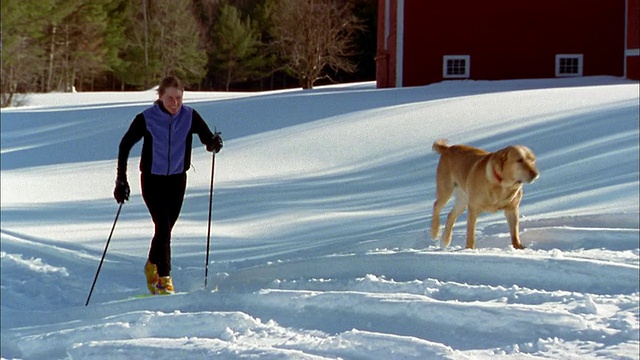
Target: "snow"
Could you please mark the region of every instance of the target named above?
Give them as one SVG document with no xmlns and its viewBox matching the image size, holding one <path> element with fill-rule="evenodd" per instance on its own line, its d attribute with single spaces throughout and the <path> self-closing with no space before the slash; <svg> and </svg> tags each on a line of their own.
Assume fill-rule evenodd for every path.
<svg viewBox="0 0 640 360">
<path fill-rule="evenodd" d="M 639 359 L 640 254 L 639 83 L 612 77 L 505 81 L 454 81 L 413 88 L 375 89 L 373 82 L 263 93 L 185 93 L 185 100 L 224 135 L 225 147 L 216 157 L 211 247 L 207 289 L 204 280 L 211 155 L 200 146 L 195 147 L 183 211 L 173 234 L 173 275 L 178 294 L 173 296 L 133 298 L 146 292 L 143 271 L 153 225 L 141 198 L 137 172 L 139 144 L 128 161 L 132 200 L 124 205 L 89 305 L 84 306 L 118 207 L 112 197 L 118 143 L 135 115 L 156 99 L 155 91 L 28 95 L 25 106 L 1 110 L 1 350 L 3 359 L 482 359 Z M 437 158 L 430 145 L 439 137 L 492 150 L 521 143 L 535 151 L 541 177 L 526 187 L 521 209 L 521 238 L 527 250 L 512 249 L 503 214 L 485 213 L 478 219 L 477 250 L 464 250 L 465 214 L 456 222 L 451 248 L 443 249 L 428 237 Z"/>
</svg>

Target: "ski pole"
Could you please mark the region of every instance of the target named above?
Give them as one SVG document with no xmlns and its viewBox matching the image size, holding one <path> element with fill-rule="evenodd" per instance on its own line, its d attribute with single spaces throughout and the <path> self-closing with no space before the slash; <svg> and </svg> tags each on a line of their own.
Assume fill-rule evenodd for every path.
<svg viewBox="0 0 640 360">
<path fill-rule="evenodd" d="M 119 204 L 119 205 L 112 228 L 111 229 L 103 254 L 101 259 L 94 279 L 88 297 L 86 301 L 85 306 L 88 306 L 90 299 L 96 283 L 102 265 L 106 255 L 109 244 L 113 234 L 114 230 L 124 202 L 123 202 Z"/>
<path fill-rule="evenodd" d="M 212 160 L 211 175 L 210 190 L 209 205 L 208 226 L 207 237 L 206 252 L 205 275 L 204 284 L 204 288 L 206 291 L 208 274 L 209 258 L 210 241 L 211 229 L 212 211 L 213 189 L 214 179 L 215 157 L 216 153 L 217 152 L 213 151 Z"/>
</svg>

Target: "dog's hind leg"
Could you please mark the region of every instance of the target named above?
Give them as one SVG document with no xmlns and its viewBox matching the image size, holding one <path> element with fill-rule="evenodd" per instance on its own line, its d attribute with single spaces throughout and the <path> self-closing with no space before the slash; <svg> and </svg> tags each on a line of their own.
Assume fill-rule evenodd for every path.
<svg viewBox="0 0 640 360">
<path fill-rule="evenodd" d="M 436 200 L 433 206 L 433 213 L 431 223 L 431 236 L 433 240 L 437 240 L 439 236 L 440 230 L 440 214 L 443 208 L 447 203 L 450 199 L 453 193 L 454 184 L 449 181 L 445 182 L 441 181 L 438 181 L 436 187 Z"/>
<path fill-rule="evenodd" d="M 455 194 L 455 201 L 454 205 L 452 209 L 448 214 L 444 232 L 441 242 L 441 248 L 445 248 L 449 246 L 452 238 L 452 229 L 457 218 L 464 212 L 467 207 L 468 199 L 466 195 L 463 191 L 456 187 Z"/>
<path fill-rule="evenodd" d="M 467 249 L 475 249 L 475 243 L 476 223 L 480 212 L 475 209 L 470 207 L 467 216 L 467 223 L 466 246 Z"/>
<path fill-rule="evenodd" d="M 440 214 L 443 207 L 443 206 L 439 200 L 434 201 L 433 209 L 433 213 L 431 221 L 431 236 L 433 240 L 437 240 L 439 236 L 440 232 Z"/>
</svg>

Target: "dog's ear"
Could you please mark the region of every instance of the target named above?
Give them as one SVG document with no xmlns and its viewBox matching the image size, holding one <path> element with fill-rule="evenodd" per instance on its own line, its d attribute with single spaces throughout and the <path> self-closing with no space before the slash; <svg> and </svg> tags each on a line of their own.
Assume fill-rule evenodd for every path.
<svg viewBox="0 0 640 360">
<path fill-rule="evenodd" d="M 503 168 L 508 159 L 509 153 L 508 149 L 503 149 L 496 152 L 495 157 L 495 161 L 498 168 L 502 171 Z"/>
</svg>

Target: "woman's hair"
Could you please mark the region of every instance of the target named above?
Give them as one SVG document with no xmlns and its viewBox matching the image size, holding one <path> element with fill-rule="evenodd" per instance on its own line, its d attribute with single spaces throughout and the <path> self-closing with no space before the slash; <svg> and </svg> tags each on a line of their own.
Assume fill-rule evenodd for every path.
<svg viewBox="0 0 640 360">
<path fill-rule="evenodd" d="M 166 89 L 171 87 L 179 89 L 179 90 L 184 91 L 184 85 L 183 83 L 178 77 L 174 76 L 167 76 L 159 83 L 158 92 L 159 96 L 165 95 L 164 94 L 166 90 Z"/>
</svg>

